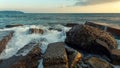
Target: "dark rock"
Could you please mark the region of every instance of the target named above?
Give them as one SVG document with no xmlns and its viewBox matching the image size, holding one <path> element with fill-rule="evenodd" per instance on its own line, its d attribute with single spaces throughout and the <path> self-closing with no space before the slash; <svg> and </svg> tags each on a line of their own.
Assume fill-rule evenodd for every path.
<svg viewBox="0 0 120 68">
<path fill-rule="evenodd" d="M 120 25 L 119 28 L 115 27 L 117 28 L 111 27 L 107 27 L 107 32 L 109 32 L 113 35 L 119 37 L 120 37 Z"/>
<path fill-rule="evenodd" d="M 105 25 L 101 23 L 102 24 L 91 22 L 86 22 L 85 25 L 87 25 L 98 28 L 102 30 L 105 30 L 106 25 L 105 27 Z"/>
<path fill-rule="evenodd" d="M 92 44 L 91 46 L 86 49 L 86 51 L 96 54 L 99 54 L 101 56 L 106 56 L 110 59 L 111 59 L 110 55 L 111 57 L 111 50 L 107 44 L 105 42 L 98 39 L 96 39 Z"/>
<path fill-rule="evenodd" d="M 0 53 L 4 50 L 7 44 L 12 37 L 14 32 L 12 31 L 0 31 Z"/>
<path fill-rule="evenodd" d="M 14 27 L 23 26 L 23 24 L 10 24 L 12 25 L 7 25 L 4 27 L 10 28 Z"/>
<path fill-rule="evenodd" d="M 63 26 L 69 27 L 73 27 L 80 24 L 77 23 L 68 23 L 65 25 Z"/>
<path fill-rule="evenodd" d="M 100 58 L 94 57 L 92 57 L 87 60 L 86 61 L 87 64 L 90 65 L 90 68 L 113 68 L 113 66 L 108 62 Z"/>
<path fill-rule="evenodd" d="M 55 42 L 57 43 L 53 43 L 49 44 L 43 59 L 43 62 L 44 68 L 49 68 L 49 67 L 53 68 L 57 68 L 55 67 L 60 68 L 68 68 L 68 60 L 67 55 L 65 49 L 65 43 L 59 42 Z"/>
<path fill-rule="evenodd" d="M 69 31 L 67 32 L 67 36 L 65 41 L 69 46 L 75 48 L 73 49 L 82 50 L 89 53 L 97 54 L 101 56 L 107 56 L 110 60 L 111 58 L 111 49 L 116 49 L 117 47 L 117 43 L 114 38 L 110 35 L 109 34 L 109 33 L 103 31 L 93 27 L 86 25 L 78 25 L 74 27 Z"/>
<path fill-rule="evenodd" d="M 112 56 L 111 54 L 112 59 L 112 63 L 115 65 L 120 65 L 120 50 L 116 49 L 112 50 Z"/>
<path fill-rule="evenodd" d="M 68 60 L 69 68 L 76 68 L 78 63 L 82 58 L 82 54 L 75 50 L 67 47 L 66 50 L 68 58 Z"/>
<path fill-rule="evenodd" d="M 36 34 L 43 34 L 45 32 L 41 29 L 35 28 L 30 28 L 29 30 L 31 34 L 35 33 Z"/>
<path fill-rule="evenodd" d="M 65 42 L 71 46 L 81 48 L 79 49 L 83 48 L 82 49 L 91 47 L 91 45 L 92 47 L 94 42 L 97 38 L 98 39 L 106 43 L 110 49 L 114 49 L 118 47 L 116 46 L 118 46 L 116 41 L 113 36 L 112 36 L 108 33 L 99 29 L 86 25 L 78 25 L 76 26 L 75 26 L 70 30 L 67 32 L 67 36 Z"/>
<path fill-rule="evenodd" d="M 67 68 L 69 67 L 65 64 L 59 64 L 55 65 L 46 66 L 43 68 Z"/>
<path fill-rule="evenodd" d="M 40 45 L 41 45 L 41 44 L 37 42 L 37 43 L 33 41 L 34 42 L 30 42 L 30 43 L 26 45 L 22 48 L 19 50 L 18 51 L 16 54 L 17 55 L 22 55 L 24 53 L 31 51 L 35 46 Z"/>
<path fill-rule="evenodd" d="M 93 22 L 86 22 L 85 25 L 87 25 L 95 27 L 103 30 L 111 33 L 112 35 L 120 37 L 120 26 L 112 24 L 103 23 Z"/>
<path fill-rule="evenodd" d="M 37 44 L 33 44 L 31 45 L 31 43 L 26 46 L 30 45 L 32 46 L 33 46 L 31 50 L 29 51 L 27 55 L 23 56 L 19 55 L 20 56 L 13 55 L 15 56 L 11 57 L 8 59 L 3 60 L 0 64 L 0 68 L 37 68 L 39 63 L 38 60 L 40 60 L 41 56 L 41 50 L 39 46 L 39 44 L 35 43 Z M 24 47 L 21 49 L 23 52 Z M 25 46 L 25 48 L 26 48 L 26 47 Z"/>
<path fill-rule="evenodd" d="M 13 64 L 12 64 L 11 68 L 37 68 L 39 63 L 38 60 L 40 60 L 40 58 L 41 52 L 40 54 L 41 51 L 39 46 L 35 46 L 25 57 L 26 58 L 23 58 L 17 62 Z"/>
</svg>

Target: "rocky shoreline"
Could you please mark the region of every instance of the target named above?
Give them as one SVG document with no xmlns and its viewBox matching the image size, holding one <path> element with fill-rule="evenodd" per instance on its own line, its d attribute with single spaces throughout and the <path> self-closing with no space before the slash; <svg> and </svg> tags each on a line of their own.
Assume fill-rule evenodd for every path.
<svg viewBox="0 0 120 68">
<path fill-rule="evenodd" d="M 71 29 L 67 32 L 66 33 L 66 37 L 64 42 L 56 42 L 48 44 L 48 46 L 45 52 L 46 53 L 42 53 L 41 42 L 37 42 L 33 41 L 29 43 L 20 49 L 16 54 L 11 57 L 7 59 L 0 59 L 0 68 L 38 68 L 39 64 L 39 60 L 43 59 L 43 63 L 42 63 L 44 68 L 114 68 L 114 65 L 120 65 L 120 51 L 118 48 L 118 44 L 115 39 L 117 36 L 119 39 L 120 31 L 120 26 L 116 26 L 118 27 L 109 24 L 101 23 L 87 22 L 84 24 L 78 24 L 74 23 L 63 25 L 63 26 L 67 27 L 71 27 Z M 0 31 L 0 53 L 3 52 L 7 44 L 14 34 L 14 32 L 13 31 L 9 31 L 5 32 L 4 31 Z M 43 35 L 45 32 L 45 30 L 38 28 L 30 28 L 28 34 L 38 34 Z M 25 26 L 23 25 L 19 25 L 15 24 L 17 25 L 10 25 L 8 26 L 9 28 L 21 26 Z M 56 28 L 56 29 L 51 27 L 49 30 L 53 30 L 62 31 L 62 29 Z M 28 54 L 22 55 L 18 55 L 24 52 Z"/>
</svg>

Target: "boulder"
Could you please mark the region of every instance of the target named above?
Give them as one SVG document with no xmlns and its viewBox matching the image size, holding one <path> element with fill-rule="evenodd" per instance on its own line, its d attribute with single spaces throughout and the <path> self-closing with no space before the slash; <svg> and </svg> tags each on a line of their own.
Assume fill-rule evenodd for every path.
<svg viewBox="0 0 120 68">
<path fill-rule="evenodd" d="M 23 24 L 10 24 L 12 25 L 7 25 L 4 27 L 9 28 L 15 27 L 22 26 L 23 26 Z"/>
<path fill-rule="evenodd" d="M 14 32 L 12 31 L 0 31 L 0 53 L 4 50 L 7 44 L 12 37 Z"/>
<path fill-rule="evenodd" d="M 33 43 L 35 44 L 31 43 L 33 44 L 30 43 L 24 47 L 18 51 L 21 51 L 17 53 L 19 53 L 23 51 L 26 47 L 27 46 L 32 45 L 29 47 L 33 47 L 31 49 L 25 56 L 21 55 L 14 55 L 14 56 L 4 60 L 0 63 L 0 68 L 37 68 L 39 63 L 38 60 L 40 60 L 41 56 L 41 50 L 38 43 Z M 28 50 L 29 50 L 29 49 L 28 48 Z"/>
<path fill-rule="evenodd" d="M 11 68 L 37 68 L 39 63 L 38 60 L 40 60 L 41 56 L 40 58 L 41 54 L 41 52 L 40 54 L 41 50 L 39 46 L 35 46 L 26 56 L 15 63 L 11 65 Z"/>
<path fill-rule="evenodd" d="M 68 68 L 68 60 L 65 48 L 65 43 L 59 42 L 55 42 L 57 43 L 53 43 L 49 44 L 47 49 L 44 55 L 43 62 L 44 68 Z"/>
<path fill-rule="evenodd" d="M 90 68 L 113 68 L 113 66 L 108 62 L 100 58 L 94 57 L 92 57 L 88 59 L 87 58 L 86 63 L 90 65 Z"/>
<path fill-rule="evenodd" d="M 35 33 L 36 34 L 43 34 L 45 32 L 41 29 L 37 28 L 31 28 L 29 29 L 30 33 L 31 34 Z"/>
<path fill-rule="evenodd" d="M 68 60 L 69 68 L 73 68 L 77 67 L 78 62 L 82 59 L 82 54 L 79 52 L 73 49 L 67 47 L 66 50 L 68 58 Z"/>
<path fill-rule="evenodd" d="M 92 53 L 103 55 L 105 55 L 109 57 L 110 55 L 110 50 L 112 49 L 116 49 L 117 47 L 117 43 L 113 37 L 114 36 L 112 36 L 108 33 L 99 29 L 86 25 L 76 25 L 78 26 L 74 26 L 71 30 L 67 32 L 67 36 L 65 40 L 65 41 L 69 46 L 74 48 L 78 50 L 82 50 L 87 52 Z"/>
<path fill-rule="evenodd" d="M 106 32 L 99 29 L 95 28 L 91 26 L 85 25 L 78 25 L 76 26 L 75 26 L 70 30 L 67 32 L 67 36 L 65 41 L 68 45 L 69 44 L 73 46 L 84 47 L 85 48 L 86 47 L 90 47 L 91 43 L 93 46 L 92 42 L 93 44 L 95 40 L 98 39 L 105 42 L 108 46 L 110 49 L 114 49 L 118 47 L 117 43 L 113 36 Z"/>
<path fill-rule="evenodd" d="M 109 24 L 105 23 L 93 22 L 86 22 L 85 25 L 87 25 L 95 27 L 108 32 L 115 36 L 116 36 L 120 37 L 120 26 L 119 25 Z"/>
<path fill-rule="evenodd" d="M 115 65 L 120 65 L 120 50 L 116 49 L 114 49 L 114 51 L 113 49 L 111 53 L 112 55 L 111 54 L 112 59 L 112 63 Z"/>
</svg>

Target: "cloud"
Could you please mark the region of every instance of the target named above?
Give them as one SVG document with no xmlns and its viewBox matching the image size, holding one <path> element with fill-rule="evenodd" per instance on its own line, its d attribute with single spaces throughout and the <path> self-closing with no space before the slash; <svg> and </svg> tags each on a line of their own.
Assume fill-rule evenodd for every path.
<svg viewBox="0 0 120 68">
<path fill-rule="evenodd" d="M 120 0 L 77 0 L 78 1 L 74 4 L 77 6 L 78 5 L 86 6 L 84 5 L 92 5 L 105 3 L 111 2 L 120 1 Z"/>
</svg>

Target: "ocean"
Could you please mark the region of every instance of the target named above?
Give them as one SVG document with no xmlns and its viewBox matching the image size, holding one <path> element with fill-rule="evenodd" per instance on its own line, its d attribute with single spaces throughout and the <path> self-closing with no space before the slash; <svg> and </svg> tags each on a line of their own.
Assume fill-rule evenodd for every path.
<svg viewBox="0 0 120 68">
<path fill-rule="evenodd" d="M 20 49 L 24 47 L 24 46 L 32 41 L 39 42 L 41 42 L 41 46 L 40 47 L 42 51 L 43 55 L 44 54 L 47 48 L 47 46 L 49 43 L 60 42 L 64 42 L 64 41 L 66 37 L 66 32 L 70 30 L 72 28 L 70 27 L 66 27 L 59 24 L 70 23 L 78 23 L 82 24 L 86 22 L 86 21 L 90 21 L 101 22 L 107 23 L 120 25 L 120 14 L 111 14 L 113 13 L 105 14 L 106 13 L 92 14 L 89 13 L 85 14 L 81 14 L 75 13 L 77 14 L 69 13 L 64 13 L 58 14 L 56 13 L 52 14 L 32 13 L 25 13 L 23 14 L 0 14 L 0 29 L 1 27 L 0 31 L 14 31 L 14 34 L 12 38 L 8 43 L 6 46 L 5 50 L 0 54 L 0 59 L 7 59 L 13 56 L 14 55 L 18 56 L 22 55 L 23 56 L 27 54 L 29 49 L 27 49 L 24 51 L 18 54 L 16 54 Z M 39 28 L 43 30 L 44 30 L 44 34 L 29 34 L 29 29 L 32 28 Z M 24 26 L 9 28 L 3 28 L 7 25 L 9 25 L 10 24 L 24 24 Z M 40 62 L 38 68 L 43 68 L 43 64 L 42 66 L 43 59 L 42 59 L 38 62 Z M 118 39 L 116 39 L 118 43 L 120 50 L 120 40 Z M 55 22 L 55 25 L 41 25 L 44 24 L 49 24 L 54 24 Z M 49 30 L 49 28 L 53 28 L 53 30 Z M 56 30 L 56 29 L 60 29 L 61 31 Z M 120 67 L 115 67 L 118 68 Z"/>
<path fill-rule="evenodd" d="M 120 13 L 32 13 L 16 14 L 7 14 L 3 13 L 5 14 L 0 14 L 0 27 L 4 27 L 5 25 L 12 24 L 20 24 L 31 25 L 35 25 L 49 23 L 85 23 L 87 21 L 91 21 L 102 22 L 116 24 L 120 25 Z"/>
</svg>

